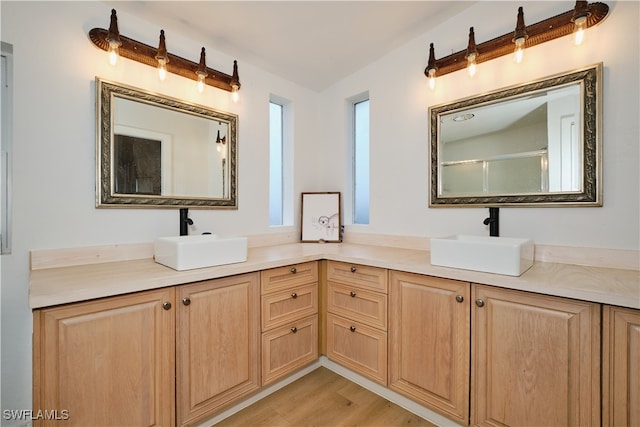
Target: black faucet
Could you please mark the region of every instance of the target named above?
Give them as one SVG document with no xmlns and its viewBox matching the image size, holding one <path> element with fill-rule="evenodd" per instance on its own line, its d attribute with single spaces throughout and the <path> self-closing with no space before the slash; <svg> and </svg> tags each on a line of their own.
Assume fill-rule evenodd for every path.
<svg viewBox="0 0 640 427">
<path fill-rule="evenodd" d="M 499 237 L 499 208 L 495 207 L 489 207 L 489 214 L 490 216 L 483 221 L 484 225 L 490 225 L 490 236 Z"/>
<path fill-rule="evenodd" d="M 188 208 L 181 208 L 180 211 L 180 236 L 184 236 L 188 235 L 188 227 L 189 225 L 193 225 L 193 221 L 188 217 Z"/>
</svg>

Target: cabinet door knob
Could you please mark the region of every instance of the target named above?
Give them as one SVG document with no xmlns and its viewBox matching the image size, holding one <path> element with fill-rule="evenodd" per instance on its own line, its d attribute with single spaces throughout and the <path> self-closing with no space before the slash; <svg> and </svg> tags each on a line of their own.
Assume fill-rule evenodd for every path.
<svg viewBox="0 0 640 427">
<path fill-rule="evenodd" d="M 170 310 L 172 306 L 172 304 L 170 302 L 166 301 L 164 302 L 163 302 L 162 306 L 164 310 Z"/>
<path fill-rule="evenodd" d="M 297 273 L 297 269 L 294 267 L 293 266 L 290 270 L 291 273 L 293 274 Z"/>
<path fill-rule="evenodd" d="M 354 273 L 358 270 L 357 269 L 355 266 L 352 266 L 350 269 L 351 272 Z"/>
<path fill-rule="evenodd" d="M 478 307 L 483 307 L 485 304 L 484 300 L 480 299 L 477 299 L 475 302 Z"/>
<path fill-rule="evenodd" d="M 356 331 L 356 327 L 352 325 L 353 326 L 349 326 L 351 327 L 349 328 L 351 332 L 355 332 Z"/>
<path fill-rule="evenodd" d="M 351 291 L 350 294 L 351 297 L 356 297 L 357 295 L 358 294 L 354 291 Z"/>
<path fill-rule="evenodd" d="M 455 298 L 458 303 L 462 303 L 464 301 L 464 297 L 461 295 L 456 295 L 456 297 Z"/>
<path fill-rule="evenodd" d="M 296 333 L 297 331 L 297 327 L 293 326 L 295 327 L 293 327 L 290 329 L 292 333 Z"/>
<path fill-rule="evenodd" d="M 295 299 L 298 297 L 297 293 L 293 292 L 291 295 L 292 298 Z"/>
<path fill-rule="evenodd" d="M 183 305 L 187 306 L 190 305 L 191 302 L 189 297 L 184 297 L 182 300 Z"/>
</svg>

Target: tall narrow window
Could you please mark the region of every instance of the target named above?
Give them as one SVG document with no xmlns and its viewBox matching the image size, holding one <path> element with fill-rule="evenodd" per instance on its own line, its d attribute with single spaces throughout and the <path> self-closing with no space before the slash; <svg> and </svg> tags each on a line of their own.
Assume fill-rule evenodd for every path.
<svg viewBox="0 0 640 427">
<path fill-rule="evenodd" d="M 354 109 L 353 113 L 354 121 L 353 127 L 354 131 L 354 155 L 353 174 L 354 216 L 353 220 L 354 224 L 369 224 L 369 176 L 370 172 L 369 147 L 369 99 L 354 103 Z"/>
<path fill-rule="evenodd" d="M 0 161 L 0 253 L 5 254 L 11 253 L 11 207 L 12 145 L 12 96 L 13 86 L 12 45 L 3 42 L 1 43 L 0 68 L 0 151 L 1 152 Z"/>
<path fill-rule="evenodd" d="M 283 128 L 283 106 L 274 102 L 270 102 L 270 140 L 269 144 L 270 148 L 269 163 L 269 225 L 283 225 Z"/>
</svg>

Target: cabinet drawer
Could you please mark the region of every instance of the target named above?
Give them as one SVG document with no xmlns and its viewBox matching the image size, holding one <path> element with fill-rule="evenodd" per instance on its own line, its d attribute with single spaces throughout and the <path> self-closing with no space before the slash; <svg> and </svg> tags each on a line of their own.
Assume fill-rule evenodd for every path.
<svg viewBox="0 0 640 427">
<path fill-rule="evenodd" d="M 357 287 L 349 286 L 333 283 L 329 283 L 328 288 L 327 303 L 328 311 L 381 329 L 387 330 L 387 295 L 382 293 L 368 291 Z"/>
<path fill-rule="evenodd" d="M 366 289 L 370 290 L 374 290 L 386 293 L 388 288 L 387 275 L 387 270 L 380 268 L 333 261 L 327 262 L 327 280 L 330 281 L 344 283 Z"/>
<path fill-rule="evenodd" d="M 267 332 L 262 335 L 262 373 L 263 385 L 270 383 L 283 376 L 316 360 L 318 356 L 318 315 L 313 315 Z"/>
<path fill-rule="evenodd" d="M 311 315 L 316 314 L 318 310 L 318 286 L 315 282 L 314 284 L 301 286 L 286 290 L 272 293 L 262 296 L 262 330 L 264 331 L 290 322 L 297 319 Z"/>
<path fill-rule="evenodd" d="M 387 333 L 383 331 L 328 313 L 327 318 L 327 356 L 331 359 L 354 371 L 359 373 L 383 385 L 387 385 Z"/>
<path fill-rule="evenodd" d="M 305 284 L 313 283 L 318 281 L 318 263 L 314 262 L 303 263 L 261 271 L 261 293 L 264 294 L 281 290 Z"/>
</svg>

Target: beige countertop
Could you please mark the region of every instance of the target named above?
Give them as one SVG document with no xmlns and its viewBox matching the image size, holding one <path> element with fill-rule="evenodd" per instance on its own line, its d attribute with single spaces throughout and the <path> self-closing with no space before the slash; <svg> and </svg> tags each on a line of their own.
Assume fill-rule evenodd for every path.
<svg viewBox="0 0 640 427">
<path fill-rule="evenodd" d="M 31 270 L 29 296 L 29 304 L 32 309 L 99 298 L 223 277 L 304 262 L 324 259 L 361 264 L 513 289 L 640 309 L 640 271 L 634 270 L 580 266 L 568 264 L 537 262 L 520 277 L 516 277 L 441 267 L 431 266 L 429 251 L 343 243 L 339 244 L 296 243 L 271 246 L 249 248 L 247 262 L 185 271 L 177 271 L 154 262 L 151 258 L 35 270 Z"/>
</svg>

